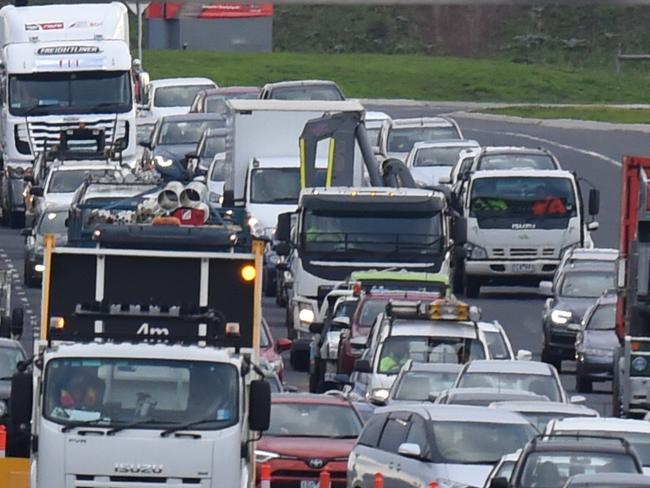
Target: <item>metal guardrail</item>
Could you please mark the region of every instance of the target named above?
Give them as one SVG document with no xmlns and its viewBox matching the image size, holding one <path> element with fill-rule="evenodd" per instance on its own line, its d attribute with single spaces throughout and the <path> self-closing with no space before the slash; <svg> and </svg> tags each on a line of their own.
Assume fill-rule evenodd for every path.
<svg viewBox="0 0 650 488">
<path fill-rule="evenodd" d="M 624 54 L 619 50 L 615 58 L 615 70 L 618 75 L 621 71 L 621 62 L 634 61 L 650 61 L 650 54 Z"/>
</svg>

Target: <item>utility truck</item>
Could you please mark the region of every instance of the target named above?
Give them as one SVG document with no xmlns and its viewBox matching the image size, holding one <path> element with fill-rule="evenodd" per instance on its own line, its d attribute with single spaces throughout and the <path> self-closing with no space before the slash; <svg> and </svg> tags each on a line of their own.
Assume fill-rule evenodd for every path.
<svg viewBox="0 0 650 488">
<path fill-rule="evenodd" d="M 109 4 L 86 4 L 19 7 L 7 6 L 0 9 L 0 82 L 2 97 L 0 124 L 0 144 L 4 157 L 4 168 L 2 174 L 2 208 L 5 221 L 16 227 L 22 227 L 24 222 L 23 177 L 38 153 L 58 140 L 62 131 L 73 128 L 84 128 L 103 132 L 107 151 L 121 152 L 125 163 L 135 165 L 136 151 L 135 105 L 133 98 L 133 78 L 129 39 L 128 11 L 122 3 L 113 2 Z M 135 76 L 147 77 L 144 72 Z"/>
<path fill-rule="evenodd" d="M 211 231 L 207 237 L 213 252 L 197 251 L 208 244 L 200 240 L 204 228 L 167 225 L 99 224 L 93 235 L 96 248 L 58 248 L 46 237 L 41 332 L 32 362 L 33 373 L 23 372 L 13 377 L 10 409 L 15 413 L 10 424 L 6 459 L 0 460 L 0 472 L 15 488 L 25 486 L 28 470 L 31 488 L 61 488 L 73 486 L 123 487 L 128 485 L 153 487 L 184 486 L 254 488 L 254 442 L 268 426 L 270 413 L 270 387 L 257 377 L 264 372 L 255 364 L 260 344 L 262 243 L 253 243 L 252 252 L 231 252 L 230 233 L 225 229 L 220 236 Z M 165 250 L 163 244 L 185 239 L 184 250 Z"/>
</svg>

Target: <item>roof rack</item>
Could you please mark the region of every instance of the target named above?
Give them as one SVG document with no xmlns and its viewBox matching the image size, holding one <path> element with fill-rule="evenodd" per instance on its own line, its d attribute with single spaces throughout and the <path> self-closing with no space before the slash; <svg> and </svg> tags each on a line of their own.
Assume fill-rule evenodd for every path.
<svg viewBox="0 0 650 488">
<path fill-rule="evenodd" d="M 531 443 L 536 444 L 540 442 L 557 439 L 596 440 L 601 440 L 618 441 L 627 449 L 629 449 L 631 445 L 627 440 L 621 437 L 589 434 L 586 435 L 579 432 L 573 433 L 560 433 L 540 434 L 534 437 L 531 441 Z"/>
</svg>

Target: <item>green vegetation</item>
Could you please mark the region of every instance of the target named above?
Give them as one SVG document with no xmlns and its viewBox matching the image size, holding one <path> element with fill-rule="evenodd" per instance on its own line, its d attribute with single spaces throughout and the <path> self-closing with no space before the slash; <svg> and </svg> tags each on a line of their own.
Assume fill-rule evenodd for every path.
<svg viewBox="0 0 650 488">
<path fill-rule="evenodd" d="M 502 108 L 497 108 L 482 110 L 481 112 L 493 114 L 542 119 L 571 119 L 596 121 L 618 123 L 641 124 L 650 124 L 650 109 L 622 108 L 614 108 L 598 106 L 588 107 L 571 106 L 567 107 L 547 107 L 530 105 L 532 106 L 522 106 Z"/>
<path fill-rule="evenodd" d="M 629 72 L 619 75 L 605 69 L 582 69 L 520 64 L 502 60 L 445 58 L 415 55 L 344 54 L 273 53 L 269 54 L 250 54 L 189 51 L 144 51 L 144 65 L 154 78 L 184 75 L 207 76 L 222 85 L 260 85 L 269 82 L 291 79 L 323 78 L 337 81 L 348 97 L 369 98 L 402 98 L 422 100 L 447 100 L 536 103 L 649 103 L 648 76 L 637 72 Z"/>
</svg>

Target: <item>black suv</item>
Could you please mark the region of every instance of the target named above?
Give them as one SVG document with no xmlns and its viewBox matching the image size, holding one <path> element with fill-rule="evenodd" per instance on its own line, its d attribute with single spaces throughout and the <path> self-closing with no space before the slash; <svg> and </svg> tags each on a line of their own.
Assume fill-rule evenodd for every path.
<svg viewBox="0 0 650 488">
<path fill-rule="evenodd" d="M 524 448 L 512 472 L 510 480 L 503 478 L 496 478 L 491 481 L 490 488 L 531 488 L 535 487 L 552 488 L 562 488 L 568 479 L 579 474 L 622 473 L 642 473 L 642 464 L 637 454 L 627 441 L 620 438 L 561 434 L 557 435 L 541 435 L 530 441 Z"/>
</svg>

